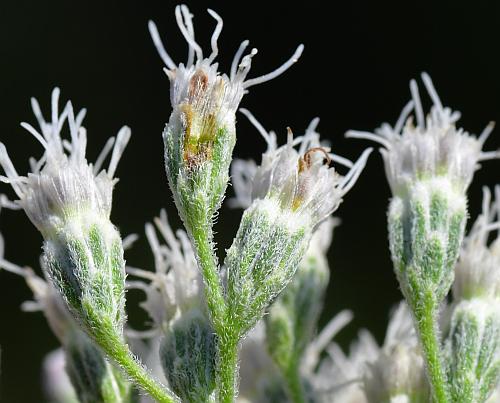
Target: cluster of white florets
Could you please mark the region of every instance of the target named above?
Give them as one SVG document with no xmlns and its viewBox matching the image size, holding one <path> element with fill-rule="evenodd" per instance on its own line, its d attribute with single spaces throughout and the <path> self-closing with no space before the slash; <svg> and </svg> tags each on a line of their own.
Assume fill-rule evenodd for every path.
<svg viewBox="0 0 500 403">
<path fill-rule="evenodd" d="M 476 220 L 464 242 L 458 263 L 455 269 L 455 281 L 453 287 L 453 292 L 454 298 L 458 300 L 476 297 L 493 297 L 500 298 L 500 238 L 497 236 L 489 245 L 488 240 L 492 232 L 500 230 L 500 186 L 495 187 L 495 200 L 491 202 L 491 194 L 488 188 L 484 188 L 483 197 L 482 213 Z"/>
<path fill-rule="evenodd" d="M 315 131 L 320 119 L 314 119 L 306 130 L 304 135 L 294 138 L 289 129 L 287 144 L 277 147 L 276 133 L 266 131 L 260 123 L 246 110 L 241 111 L 247 116 L 267 142 L 267 150 L 262 156 L 262 163 L 258 166 L 252 161 L 246 161 L 236 160 L 232 169 L 232 174 L 236 197 L 233 201 L 233 205 L 246 207 L 256 200 L 268 199 L 278 202 L 280 210 L 291 211 L 306 217 L 313 227 L 317 225 L 337 209 L 344 195 L 352 188 L 363 169 L 371 149 L 365 151 L 359 159 L 354 163 L 344 158 L 331 153 L 328 147 L 321 144 L 319 134 Z M 340 175 L 334 168 L 329 166 L 332 161 L 348 167 L 350 171 L 344 176 Z"/>
<path fill-rule="evenodd" d="M 113 185 L 117 182 L 114 176 L 117 165 L 130 136 L 130 128 L 124 127 L 120 130 L 116 139 L 110 138 L 93 166 L 86 161 L 86 131 L 81 124 L 86 112 L 83 108 L 75 117 L 72 105 L 69 101 L 59 115 L 59 89 L 55 88 L 52 94 L 52 106 L 51 121 L 45 121 L 37 101 L 32 97 L 32 108 L 39 125 L 40 132 L 28 123 L 21 123 L 44 147 L 44 155 L 38 160 L 30 159 L 31 171 L 27 176 L 19 176 L 7 153 L 6 147 L 0 143 L 0 163 L 6 173 L 0 179 L 11 184 L 19 199 L 17 203 L 22 207 L 35 226 L 44 234 L 51 231 L 55 231 L 63 225 L 67 218 L 84 213 L 96 214 L 102 217 L 109 218 L 111 207 Z M 101 166 L 112 149 L 112 157 L 107 170 L 101 170 Z M 66 123 L 69 127 L 70 140 L 64 139 L 61 134 Z"/>
<path fill-rule="evenodd" d="M 129 288 L 141 289 L 146 295 L 146 299 L 141 305 L 148 313 L 154 322 L 154 329 L 158 330 L 175 320 L 186 314 L 193 309 L 202 311 L 204 306 L 202 278 L 198 268 L 194 252 L 190 241 L 187 235 L 182 229 L 174 233 L 169 224 L 165 210 L 162 210 L 159 217 L 155 218 L 154 224 L 148 223 L 145 228 L 147 238 L 153 254 L 155 263 L 155 271 L 153 272 L 131 267 L 127 268 L 128 273 L 140 279 L 127 281 Z M 161 241 L 157 236 L 158 231 L 161 236 Z"/>
<path fill-rule="evenodd" d="M 248 39 L 242 42 L 233 59 L 229 76 L 225 74 L 220 75 L 218 71 L 218 63 L 214 62 L 218 54 L 218 46 L 217 42 L 223 26 L 223 19 L 212 10 L 208 10 L 209 14 L 218 22 L 211 38 L 211 53 L 208 57 L 204 57 L 202 49 L 195 39 L 193 16 L 186 5 L 178 5 L 175 10 L 176 20 L 179 28 L 189 46 L 187 63 L 176 65 L 163 46 L 156 26 L 153 21 L 149 21 L 149 30 L 156 48 L 166 67 L 164 70 L 170 81 L 170 96 L 175 115 L 177 109 L 187 119 L 191 119 L 190 112 L 194 112 L 195 123 L 202 125 L 214 124 L 213 120 L 216 120 L 217 127 L 224 126 L 227 119 L 234 125 L 234 115 L 243 96 L 249 87 L 272 79 L 282 73 L 298 60 L 303 50 L 303 45 L 299 46 L 290 59 L 273 72 L 253 79 L 245 80 L 251 67 L 251 59 L 258 51 L 253 48 L 250 53 L 242 58 L 243 54 L 249 43 Z"/>
<path fill-rule="evenodd" d="M 394 195 L 406 195 L 410 186 L 418 180 L 439 176 L 445 177 L 461 192 L 465 192 L 471 181 L 480 161 L 498 157 L 499 152 L 483 152 L 482 148 L 494 126 L 491 122 L 484 130 L 478 138 L 455 126 L 460 117 L 460 113 L 443 106 L 429 76 L 423 72 L 422 79 L 433 103 L 429 114 L 425 118 L 416 81 L 412 80 L 410 84 L 412 99 L 404 108 L 395 126 L 385 123 L 373 133 L 358 131 L 347 131 L 347 137 L 364 138 L 380 143 L 383 147 L 380 151 L 384 159 L 386 175 Z M 413 110 L 415 112 L 416 124 L 413 116 L 409 116 Z"/>
<path fill-rule="evenodd" d="M 360 331 L 358 340 L 351 345 L 349 356 L 345 354 L 337 344 L 331 343 L 326 347 L 327 356 L 323 359 L 313 380 L 316 388 L 325 402 L 333 401 L 358 403 L 382 401 L 386 400 L 407 402 L 415 392 L 424 399 L 428 392 L 426 384 L 423 358 L 420 351 L 410 312 L 406 304 L 402 301 L 391 315 L 383 345 L 379 347 L 372 335 L 365 330 Z M 332 386 L 332 379 L 336 380 Z"/>
</svg>

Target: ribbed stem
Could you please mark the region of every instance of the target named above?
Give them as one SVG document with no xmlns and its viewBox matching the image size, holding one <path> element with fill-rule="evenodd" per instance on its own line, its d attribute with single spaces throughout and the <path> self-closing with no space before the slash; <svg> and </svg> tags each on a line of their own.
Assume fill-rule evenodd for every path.
<svg viewBox="0 0 500 403">
<path fill-rule="evenodd" d="M 217 372 L 217 380 L 219 396 L 219 402 L 224 403 L 233 403 L 236 395 L 237 385 L 238 355 L 238 341 L 234 340 L 220 339 L 219 344 L 219 350 Z"/>
<path fill-rule="evenodd" d="M 447 379 L 443 364 L 437 319 L 437 307 L 433 297 L 428 292 L 424 292 L 423 299 L 419 302 L 418 306 L 414 311 L 416 325 L 420 338 L 424 355 L 426 361 L 427 373 L 431 386 L 435 403 L 446 403 L 450 402 L 447 384 Z"/>
<path fill-rule="evenodd" d="M 219 334 L 224 331 L 224 326 L 226 310 L 226 305 L 220 280 L 217 259 L 214 252 L 212 242 L 211 230 L 209 226 L 203 226 L 199 225 L 192 229 L 191 233 L 194 243 L 194 247 L 197 254 L 199 264 L 205 283 L 205 295 L 210 314 L 216 333 Z"/>
<path fill-rule="evenodd" d="M 137 359 L 132 353 L 126 343 L 114 332 L 107 332 L 101 337 L 94 337 L 105 353 L 117 363 L 128 376 L 131 379 L 141 388 L 157 401 L 161 403 L 172 403 L 180 402 L 180 399 L 171 391 L 152 377 L 147 370 Z"/>
</svg>

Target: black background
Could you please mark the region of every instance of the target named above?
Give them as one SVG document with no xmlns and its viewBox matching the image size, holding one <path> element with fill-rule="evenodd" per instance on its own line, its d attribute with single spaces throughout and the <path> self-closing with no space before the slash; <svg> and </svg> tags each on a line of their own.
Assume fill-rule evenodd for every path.
<svg viewBox="0 0 500 403">
<path fill-rule="evenodd" d="M 243 38 L 259 49 L 250 77 L 269 72 L 290 56 L 297 44 L 303 42 L 306 48 L 300 62 L 284 75 L 271 82 L 252 88 L 241 104 L 252 111 L 267 128 L 277 130 L 281 142 L 285 141 L 287 125 L 300 132 L 314 116 L 321 116 L 319 131 L 331 141 L 337 154 L 356 159 L 367 143 L 343 138 L 344 131 L 351 128 L 371 130 L 384 121 L 394 122 L 409 97 L 408 81 L 424 70 L 430 73 L 444 103 L 463 112 L 462 126 L 478 134 L 489 120 L 500 120 L 500 4 L 494 1 L 386 2 L 328 2 L 307 1 L 295 6 L 292 2 L 212 2 L 190 2 L 198 38 L 207 53 L 215 21 L 204 11 L 208 6 L 216 10 L 226 22 L 219 42 L 221 71 L 228 71 L 233 55 Z M 70 98 L 77 107 L 87 106 L 88 158 L 93 161 L 108 137 L 115 134 L 123 123 L 132 127 L 132 139 L 117 172 L 122 181 L 116 186 L 112 218 L 123 234 L 143 231 L 143 224 L 166 206 L 174 227 L 180 227 L 164 175 L 161 132 L 170 112 L 168 82 L 147 30 L 147 19 L 156 20 L 169 53 L 177 63 L 186 59 L 187 47 L 175 23 L 173 1 L 115 1 L 99 2 L 0 0 L 0 140 L 6 144 L 19 172 L 26 173 L 28 156 L 41 156 L 41 146 L 19 126 L 19 121 L 35 122 L 28 103 L 31 96 L 38 97 L 44 111 L 48 111 L 51 89 L 60 85 L 64 101 Z M 400 299 L 387 248 L 385 218 L 389 193 L 380 156 L 374 152 L 360 180 L 337 211 L 343 222 L 336 232 L 330 255 L 333 273 L 322 323 L 343 308 L 353 309 L 356 320 L 337 337 L 345 347 L 361 327 L 369 328 L 382 341 L 389 308 Z M 19 305 L 32 296 L 21 279 L 0 271 L 1 400 L 7 402 L 41 402 L 40 366 L 43 356 L 58 345 L 41 314 L 21 313 Z M 42 238 L 22 213 L 3 211 L 0 226 L 6 240 L 6 258 L 19 264 L 37 267 Z M 236 156 L 259 158 L 265 143 L 243 116 L 239 114 Z M 486 162 L 469 190 L 471 217 L 478 213 L 482 186 L 498 183 L 500 162 Z M 217 227 L 220 254 L 230 245 L 241 213 L 223 207 Z M 127 256 L 132 265 L 150 267 L 154 261 L 143 238 Z M 129 294 L 132 322 L 141 320 L 140 312 L 134 308 L 141 295 Z M 500 145 L 498 129 L 486 145 L 491 151 Z M 0 192 L 14 195 L 4 184 Z"/>
</svg>

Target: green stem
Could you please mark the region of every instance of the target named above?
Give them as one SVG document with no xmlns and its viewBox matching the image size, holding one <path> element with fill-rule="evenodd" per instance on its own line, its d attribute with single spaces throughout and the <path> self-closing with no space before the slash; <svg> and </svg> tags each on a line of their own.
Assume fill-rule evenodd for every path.
<svg viewBox="0 0 500 403">
<path fill-rule="evenodd" d="M 233 403 L 236 395 L 237 383 L 238 345 L 239 340 L 238 336 L 238 332 L 234 327 L 228 326 L 228 310 L 220 280 L 217 259 L 213 250 L 212 241 L 212 232 L 210 226 L 203 226 L 199 226 L 193 227 L 192 234 L 199 263 L 205 282 L 205 294 L 211 318 L 213 322 L 215 332 L 217 336 L 218 356 L 216 372 L 219 397 L 219 401 L 223 403 Z"/>
<path fill-rule="evenodd" d="M 137 359 L 132 353 L 126 343 L 113 331 L 104 333 L 101 338 L 96 335 L 96 340 L 100 346 L 108 356 L 112 358 L 132 380 L 158 402 L 163 403 L 169 403 L 180 402 L 180 399 L 170 390 L 151 377 L 147 370 Z"/>
<path fill-rule="evenodd" d="M 447 403 L 450 401 L 447 387 L 447 380 L 443 365 L 441 354 L 441 346 L 439 338 L 439 333 L 437 321 L 437 305 L 434 300 L 433 296 L 429 292 L 425 292 L 422 300 L 414 311 L 417 328 L 419 333 L 425 359 L 427 366 L 427 372 L 432 389 L 435 403 Z"/>
<path fill-rule="evenodd" d="M 191 234 L 194 241 L 194 246 L 198 257 L 198 261 L 205 283 L 205 295 L 211 318 L 213 322 L 215 331 L 219 335 L 228 330 L 224 329 L 226 309 L 226 304 L 220 280 L 217 259 L 213 250 L 212 241 L 212 232 L 210 226 L 200 226 L 194 226 Z"/>
<path fill-rule="evenodd" d="M 238 360 L 238 341 L 236 340 L 225 338 L 219 338 L 218 345 L 219 349 L 217 373 L 217 379 L 219 394 L 219 402 L 224 403 L 233 403 L 236 395 L 236 388 Z"/>
<path fill-rule="evenodd" d="M 285 374 L 285 379 L 287 384 L 288 392 L 290 398 L 292 402 L 297 403 L 304 403 L 307 401 L 301 377 L 298 362 L 299 361 L 294 359 Z"/>
</svg>

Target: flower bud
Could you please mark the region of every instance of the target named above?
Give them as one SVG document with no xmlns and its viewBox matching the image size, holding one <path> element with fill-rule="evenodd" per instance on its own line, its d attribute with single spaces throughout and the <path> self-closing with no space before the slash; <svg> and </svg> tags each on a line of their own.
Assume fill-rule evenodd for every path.
<svg viewBox="0 0 500 403">
<path fill-rule="evenodd" d="M 451 396 L 454 401 L 473 402 L 484 402 L 493 392 L 500 379 L 500 256 L 498 235 L 488 246 L 488 240 L 492 232 L 500 227 L 498 220 L 500 212 L 500 187 L 495 187 L 496 199 L 491 202 L 491 192 L 485 187 L 483 191 L 483 200 L 482 213 L 476 220 L 464 242 L 456 270 L 456 275 L 453 287 L 453 302 L 450 308 L 451 316 L 450 328 L 446 341 L 446 349 Z"/>
<path fill-rule="evenodd" d="M 153 320 L 156 329 L 161 334 L 160 359 L 164 374 L 174 392 L 185 402 L 205 402 L 214 401 L 216 352 L 216 343 L 214 331 L 206 313 L 206 304 L 204 300 L 201 275 L 198 269 L 193 249 L 186 233 L 180 229 L 175 235 L 168 222 L 166 213 L 163 209 L 158 217 L 154 221 L 156 228 L 151 224 L 146 224 L 146 234 L 154 256 L 155 264 L 155 273 L 135 268 L 127 268 L 130 274 L 148 281 L 128 280 L 128 287 L 140 289 L 146 293 L 146 300 L 141 304 Z"/>
<path fill-rule="evenodd" d="M 466 199 L 463 194 L 455 192 L 449 182 L 440 178 L 414 184 L 407 200 L 395 197 L 391 201 L 388 214 L 389 232 L 389 241 L 394 268 L 402 289 L 403 293 L 411 305 L 416 304 L 421 292 L 425 292 L 432 297 L 436 304 L 446 296 L 451 286 L 454 276 L 454 266 L 460 250 L 466 219 Z"/>
<path fill-rule="evenodd" d="M 49 325 L 54 334 L 63 346 L 64 351 L 54 352 L 48 356 L 44 365 L 45 385 L 51 401 L 63 403 L 76 401 L 97 403 L 132 402 L 132 385 L 122 376 L 120 372 L 107 361 L 103 353 L 86 334 L 82 331 L 69 312 L 67 306 L 52 284 L 39 277 L 29 268 L 22 268 L 4 260 L 0 262 L 0 267 L 23 277 L 33 293 L 34 300 L 23 303 L 22 308 L 26 311 L 43 311 Z"/>
<path fill-rule="evenodd" d="M 130 136 L 130 130 L 126 127 L 121 129 L 116 139 L 109 140 L 94 166 L 88 163 L 85 156 L 86 141 L 86 131 L 81 125 L 86 110 L 74 116 L 72 106 L 69 101 L 60 115 L 58 110 L 59 88 L 52 92 L 52 122 L 45 121 L 36 100 L 32 98 L 32 107 L 39 124 L 41 133 L 28 124 L 21 124 L 45 147 L 45 153 L 39 161 L 31 160 L 32 173 L 25 177 L 19 176 L 7 154 L 5 146 L 0 143 L 0 162 L 7 176 L 4 180 L 11 183 L 19 198 L 18 203 L 44 237 L 44 266 L 55 287 L 61 294 L 76 318 L 94 338 L 98 332 L 112 332 L 121 336 L 125 317 L 124 302 L 125 273 L 121 239 L 118 232 L 109 219 L 111 209 L 112 191 L 117 180 L 113 178 L 117 164 Z M 66 121 L 69 127 L 71 142 L 62 139 L 61 131 Z M 102 162 L 113 147 L 109 169 L 101 171 Z"/>
<path fill-rule="evenodd" d="M 173 390 L 184 402 L 205 402 L 214 401 L 216 346 L 214 332 L 207 316 L 199 311 L 192 310 L 187 314 L 176 320 L 166 330 L 160 349 L 160 357 L 166 377 Z"/>
<path fill-rule="evenodd" d="M 316 227 L 337 208 L 343 196 L 353 185 L 362 170 L 368 156 L 369 150 L 352 166 L 349 173 L 344 177 L 325 164 L 325 160 L 329 163 L 332 159 L 339 160 L 337 156 L 330 156 L 327 149 L 320 146 L 318 136 L 314 130 L 317 120 L 315 120 L 304 136 L 300 137 L 294 142 L 290 130 L 287 144 L 279 148 L 275 148 L 275 142 L 268 140 L 268 151 L 264 154 L 262 165 L 257 168 L 252 185 L 252 204 L 244 212 L 238 232 L 227 254 L 225 263 L 228 271 L 227 289 L 230 315 L 239 328 L 238 332 L 243 335 L 261 318 L 264 310 L 279 294 L 291 280 L 299 263 L 303 258 L 308 248 L 310 239 Z M 274 135 L 264 131 L 266 139 L 272 139 Z M 252 122 L 257 122 L 249 113 L 245 112 Z M 299 150 L 294 149 L 294 145 L 299 145 Z M 256 123 L 262 133 L 260 124 Z"/>
<path fill-rule="evenodd" d="M 450 330 L 446 342 L 446 348 L 451 397 L 453 401 L 468 402 L 485 402 L 494 391 L 500 379 L 500 303 L 498 299 L 473 298 L 458 303 L 453 310 Z"/>
<path fill-rule="evenodd" d="M 492 231 L 500 229 L 500 185 L 495 188 L 496 201 L 491 202 L 491 194 L 488 188 L 483 188 L 483 203 L 482 212 L 475 222 L 470 232 L 466 238 L 455 270 L 455 281 L 453 285 L 453 294 L 454 300 L 458 301 L 473 298 L 500 298 L 500 237 L 497 236 L 488 246 L 488 239 Z"/>
<path fill-rule="evenodd" d="M 500 152 L 483 152 L 482 147 L 493 128 L 493 123 L 489 124 L 478 138 L 455 126 L 461 114 L 443 106 L 428 75 L 423 72 L 422 79 L 433 103 L 429 114 L 425 119 L 416 81 L 412 80 L 410 86 L 413 99 L 406 105 L 394 128 L 386 123 L 373 133 L 349 131 L 348 136 L 373 140 L 383 145 L 381 151 L 384 161 L 386 174 L 393 196 L 389 210 L 389 236 L 393 261 L 405 297 L 413 304 L 425 294 L 434 300 L 434 307 L 447 295 L 453 280 L 453 270 L 462 240 L 467 214 L 466 192 L 480 161 L 498 157 Z M 409 115 L 415 109 L 416 126 Z"/>
<path fill-rule="evenodd" d="M 165 50 L 154 23 L 150 21 L 149 29 L 157 50 L 166 66 L 165 71 L 170 81 L 170 98 L 173 111 L 163 133 L 165 148 L 165 162 L 168 180 L 179 212 L 189 232 L 201 225 L 207 225 L 218 209 L 223 198 L 229 178 L 228 172 L 236 139 L 235 122 L 235 113 L 244 94 L 250 86 L 267 81 L 279 75 L 291 66 L 301 55 L 304 46 L 299 46 L 291 58 L 277 70 L 258 78 L 246 80 L 251 64 L 252 57 L 258 52 L 255 48 L 241 60 L 243 53 L 248 45 L 248 41 L 243 42 L 235 55 L 229 76 L 218 72 L 218 63 L 213 63 L 218 54 L 217 41 L 222 29 L 223 21 L 214 11 L 208 10 L 209 14 L 218 22 L 211 39 L 212 53 L 204 58 L 202 49 L 195 40 L 191 14 L 185 5 L 176 6 L 175 12 L 178 25 L 189 46 L 189 51 L 187 63 L 176 65 Z"/>
</svg>

